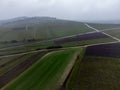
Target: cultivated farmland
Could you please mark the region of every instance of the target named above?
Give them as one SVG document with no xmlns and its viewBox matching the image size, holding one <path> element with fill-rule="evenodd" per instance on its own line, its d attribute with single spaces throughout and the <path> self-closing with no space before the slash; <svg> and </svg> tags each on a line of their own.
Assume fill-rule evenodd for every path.
<svg viewBox="0 0 120 90">
<path fill-rule="evenodd" d="M 53 41 L 57 44 L 62 44 L 70 42 L 76 42 L 79 41 L 77 42 L 89 40 L 99 39 L 106 38 L 104 39 L 109 38 L 110 38 L 110 37 L 102 33 L 98 32 L 94 33 L 86 34 L 81 35 L 77 35 L 73 37 L 71 37 L 60 39 Z"/>
<path fill-rule="evenodd" d="M 120 28 L 118 29 L 116 29 L 104 31 L 106 33 L 111 35 L 120 39 Z"/>
<path fill-rule="evenodd" d="M 92 56 L 100 56 L 113 57 L 120 57 L 120 43 L 112 43 L 114 44 L 109 44 L 97 45 L 88 47 L 86 51 L 86 55 L 89 56 L 89 55 Z M 104 51 L 104 52 L 103 53 L 103 51 Z"/>
<path fill-rule="evenodd" d="M 12 59 L 4 63 L 1 61 L 3 64 L 1 64 L 0 73 L 0 89 L 2 87 L 9 82 L 18 76 L 28 68 L 33 65 L 36 61 L 42 57 L 46 52 L 41 52 L 37 53 L 31 53 L 26 55 L 18 56 L 20 57 L 15 57 L 15 59 Z"/>
<path fill-rule="evenodd" d="M 6 86 L 5 86 L 4 90 L 10 90 L 12 89 L 19 90 L 17 89 L 22 90 L 30 90 L 28 89 L 36 90 L 55 90 L 59 88 L 60 88 L 64 81 L 67 76 L 72 68 L 77 58 L 77 56 L 79 56 L 81 51 L 83 50 L 81 49 L 78 48 L 74 49 L 58 51 L 53 52 L 46 55 L 41 59 L 40 59 L 30 68 L 15 80 Z"/>
<path fill-rule="evenodd" d="M 119 90 L 120 80 L 120 72 L 119 74 L 120 66 L 119 60 L 120 62 L 120 54 L 119 49 L 120 45 L 119 43 L 115 43 L 113 44 L 109 44 L 97 45 L 88 47 L 82 60 L 83 61 L 79 60 L 77 61 L 69 77 L 64 86 L 66 88 L 63 90 Z"/>
<path fill-rule="evenodd" d="M 114 39 L 110 38 L 102 38 L 100 39 L 87 40 L 74 42 L 70 42 L 62 44 L 60 44 L 64 47 L 69 47 L 82 46 L 91 45 L 103 43 L 105 43 L 109 42 L 107 43 L 115 41 Z"/>
<path fill-rule="evenodd" d="M 88 24 L 74 21 L 62 20 L 54 18 L 40 17 L 25 17 L 21 19 L 10 20 L 4 22 L 0 22 L 0 90 L 120 90 L 120 72 L 119 74 L 120 68 L 120 44 L 119 40 L 120 36 L 120 32 L 119 30 L 120 24 L 96 24 L 90 23 Z"/>
<path fill-rule="evenodd" d="M 19 21 L 15 23 L 13 21 L 13 24 L 9 23 L 11 24 L 5 24 L 1 26 L 0 27 L 0 42 L 6 42 L 4 41 L 10 42 L 14 40 L 15 41 L 19 41 L 24 42 L 26 41 L 35 39 L 36 40 L 45 40 L 57 38 L 67 36 L 74 35 L 79 33 L 83 33 L 93 31 L 93 30 L 85 26 L 83 23 L 79 22 L 63 20 L 55 19 L 45 19 L 41 20 L 41 18 L 28 18 L 30 19 L 26 19 L 20 22 L 21 21 Z M 33 21 L 33 20 L 35 21 L 36 19 L 36 22 L 29 23 L 28 21 Z M 21 36 L 22 34 L 22 38 Z"/>
<path fill-rule="evenodd" d="M 90 23 L 89 25 L 97 29 L 101 30 L 114 28 L 120 28 L 120 24 L 92 24 Z"/>
<path fill-rule="evenodd" d="M 30 43 L 20 46 L 16 47 L 18 46 L 13 46 L 6 48 L 4 48 L 0 49 L 0 56 L 9 55 L 13 54 L 17 54 L 31 51 L 31 52 L 37 50 L 39 50 L 47 48 L 47 47 L 55 45 L 52 41 L 50 42 L 51 41 L 47 42 L 37 42 L 39 43 L 35 42 L 37 43 L 31 43 L 30 45 Z"/>
<path fill-rule="evenodd" d="M 87 56 L 86 55 L 80 64 L 77 64 L 77 68 L 75 68 L 70 77 L 66 85 L 66 89 L 64 90 L 119 90 L 120 82 L 120 67 L 119 67 L 120 65 L 119 60 L 120 62 L 120 58 L 116 58 L 102 57 L 88 56 L 90 57 Z"/>
</svg>

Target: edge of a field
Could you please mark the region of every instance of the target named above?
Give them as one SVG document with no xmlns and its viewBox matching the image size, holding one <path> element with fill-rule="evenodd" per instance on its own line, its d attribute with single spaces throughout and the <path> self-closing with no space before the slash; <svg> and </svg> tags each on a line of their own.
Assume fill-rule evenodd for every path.
<svg viewBox="0 0 120 90">
<path fill-rule="evenodd" d="M 67 79 L 64 83 L 64 88 L 61 90 L 70 90 L 69 87 L 69 86 L 73 83 L 71 81 L 75 80 L 73 79 L 75 74 L 76 74 L 79 67 L 79 64 L 81 64 L 81 62 L 84 57 L 86 50 L 87 47 L 82 49 L 84 50 L 82 51 L 80 57 L 79 58 L 75 63 L 72 69 L 72 70 L 69 75 Z M 70 85 L 68 85 L 69 83 Z"/>
<path fill-rule="evenodd" d="M 65 50 L 59 50 L 61 51 L 56 51 L 50 52 L 46 54 L 39 60 L 32 66 L 29 68 L 24 72 L 12 81 L 4 87 L 1 89 L 4 90 L 18 79 L 21 77 L 30 70 L 30 69 L 35 67 L 40 61 L 41 60 L 47 56 L 51 54 L 55 54 L 54 53 L 63 51 Z M 83 50 L 83 47 L 79 52 L 80 54 Z M 71 66 L 74 67 L 75 61 L 74 64 Z M 65 78 L 66 80 L 67 75 Z M 61 83 L 64 82 L 63 80 Z M 79 51 L 75 52 L 77 53 Z M 74 58 L 75 58 L 75 57 L 74 56 Z M 71 69 L 70 68 L 70 70 L 71 70 Z M 68 73 L 69 75 L 69 72 Z M 64 79 L 64 78 L 63 77 L 63 79 Z M 75 55 L 76 55 L 76 54 L 75 54 Z"/>
<path fill-rule="evenodd" d="M 18 76 L 18 77 L 14 79 L 9 83 L 5 85 L 5 86 L 0 89 L 1 90 L 6 90 L 4 89 L 13 83 L 18 79 L 24 75 L 26 73 L 32 68 L 35 67 L 38 62 L 41 62 L 39 60 L 36 62 L 30 67 L 25 71 Z M 54 52 L 48 52 L 48 53 L 41 57 L 41 59 L 47 56 L 52 53 Z"/>
</svg>

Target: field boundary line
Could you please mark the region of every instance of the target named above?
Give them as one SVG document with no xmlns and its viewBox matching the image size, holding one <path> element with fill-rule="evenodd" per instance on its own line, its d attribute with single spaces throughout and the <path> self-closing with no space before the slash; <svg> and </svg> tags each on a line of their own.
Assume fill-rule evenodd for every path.
<svg viewBox="0 0 120 90">
<path fill-rule="evenodd" d="M 31 45 L 39 43 L 46 42 L 53 41 L 66 38 L 73 37 L 77 35 L 91 34 L 92 33 L 101 32 L 109 30 L 118 29 L 120 29 L 120 28 L 116 28 L 106 29 L 101 30 L 103 29 L 99 30 L 91 26 L 86 23 L 83 23 L 84 25 L 93 30 L 94 30 L 96 31 L 92 31 L 80 33 L 66 36 L 62 37 L 60 37 L 52 39 L 40 41 L 36 41 L 38 42 L 24 44 L 11 46 L 2 48 L 0 48 L 0 50 L 4 50 L 16 48 L 23 47 L 29 45 Z M 120 41 L 120 39 L 118 40 L 115 36 L 114 39 L 117 39 L 115 40 Z M 111 37 L 110 35 L 109 37 Z M 107 36 L 108 36 L 108 35 L 107 34 Z M 113 39 L 113 36 L 112 37 Z"/>
<path fill-rule="evenodd" d="M 0 58 L 5 58 L 15 56 L 23 55 L 31 53 L 35 53 L 45 51 L 56 50 L 54 49 L 49 49 L 51 50 L 43 49 L 42 50 L 38 50 L 27 52 L 26 52 L 15 54 L 8 55 L 0 56 Z M 119 41 L 112 41 L 114 42 L 110 42 L 100 43 L 92 44 L 81 46 L 77 46 L 73 47 L 75 46 L 72 47 L 62 48 L 58 50 L 62 50 L 72 48 L 80 48 L 92 46 L 97 45 L 110 44 L 119 43 Z"/>
<path fill-rule="evenodd" d="M 120 29 L 120 27 L 118 28 L 113 28 L 105 29 L 101 29 L 101 31 L 106 31 L 112 30 L 116 29 L 114 30 Z"/>
<path fill-rule="evenodd" d="M 86 26 L 96 31 L 96 32 L 100 32 L 103 33 L 103 34 L 108 36 L 118 41 L 119 43 L 120 41 L 120 39 L 117 38 L 111 35 L 99 30 L 85 23 Z"/>
<path fill-rule="evenodd" d="M 81 48 L 79 52 L 77 50 L 74 54 L 72 59 L 71 57 L 71 60 L 66 67 L 63 74 L 60 78 L 61 78 L 58 83 L 59 83 L 60 89 L 64 84 L 64 83 L 71 72 L 71 71 L 73 68 L 77 60 L 77 56 L 81 54 L 80 53 L 85 49 Z"/>
</svg>

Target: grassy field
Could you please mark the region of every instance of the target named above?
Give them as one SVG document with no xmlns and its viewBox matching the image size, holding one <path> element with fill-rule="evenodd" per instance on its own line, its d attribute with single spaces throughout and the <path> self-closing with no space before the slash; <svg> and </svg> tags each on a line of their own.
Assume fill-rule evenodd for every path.
<svg viewBox="0 0 120 90">
<path fill-rule="evenodd" d="M 88 32 L 93 31 L 93 30 L 85 26 L 83 23 L 79 22 L 70 21 L 64 20 L 51 20 L 53 21 L 48 20 L 50 21 L 39 22 L 31 24 L 28 23 L 24 24 L 12 25 L 8 25 L 0 26 L 0 42 L 5 41 L 10 41 L 14 40 L 21 41 L 32 39 L 43 40 L 51 39 L 61 37 L 72 35 L 74 35 L 80 33 Z M 23 30 L 19 29 L 21 30 L 15 30 L 13 29 L 18 29 L 20 28 L 24 28 Z M 27 30 L 26 28 L 26 24 L 28 28 Z"/>
<path fill-rule="evenodd" d="M 87 27 L 84 23 L 80 22 L 71 21 L 55 19 L 42 19 L 36 17 L 32 18 L 27 18 L 24 20 L 9 22 L 5 24 L 0 25 L 0 90 L 62 90 L 115 90 L 119 90 L 120 84 L 120 61 L 118 49 L 120 44 L 108 46 L 104 46 L 103 50 L 100 48 L 98 51 L 95 49 L 92 49 L 89 55 L 84 53 L 90 50 L 82 47 L 88 45 L 112 42 L 117 41 L 109 37 L 99 34 L 92 33 L 88 36 L 88 32 L 93 32 L 94 30 Z M 100 30 L 107 29 L 116 28 L 120 27 L 120 24 L 95 24 L 89 23 L 89 25 L 95 28 Z M 120 29 L 113 29 L 115 30 L 105 31 L 104 32 L 120 39 Z M 7 57 L 5 58 L 1 58 L 4 56 L 21 53 L 25 52 L 29 52 L 29 54 L 14 56 Z M 55 42 L 58 40 L 52 40 L 50 39 L 62 38 L 64 42 L 59 43 Z M 70 37 L 70 39 L 65 40 L 64 37 L 69 38 L 67 37 L 72 35 L 77 35 L 74 37 Z M 105 55 L 106 56 L 99 56 L 101 55 L 95 56 L 97 52 Z M 55 46 L 59 46 L 63 48 L 58 49 L 54 48 Z M 96 51 L 94 55 L 90 55 L 92 51 Z M 53 50 L 46 49 L 49 47 L 53 47 Z M 111 53 L 112 53 L 111 57 L 107 56 L 106 55 Z M 76 46 L 83 46 L 79 48 Z M 39 50 L 46 50 L 44 51 L 38 51 Z M 113 57 L 114 55 L 115 53 L 116 57 Z M 115 49 L 110 47 L 115 47 Z M 85 34 L 85 36 L 83 35 L 81 34 Z M 31 52 L 36 51 L 38 52 Z"/>
<path fill-rule="evenodd" d="M 57 51 L 50 53 L 46 55 L 36 63 L 20 76 L 17 79 L 10 83 L 6 86 L 5 85 L 4 90 L 31 90 L 29 89 L 36 90 L 55 90 L 59 88 L 60 88 L 60 87 L 63 83 L 65 78 L 71 69 L 76 60 L 77 55 L 79 55 L 82 50 L 82 49 L 77 48 L 75 49 L 71 49 L 67 50 Z"/>
<path fill-rule="evenodd" d="M 66 90 L 119 90 L 120 82 L 119 83 L 120 79 L 120 58 L 102 57 L 89 56 L 85 56 L 81 63 L 76 63 L 76 67 L 78 68 L 74 68 L 74 69 L 67 83 Z"/>
<path fill-rule="evenodd" d="M 21 56 L 22 55 L 18 56 L 14 56 L 2 58 L 0 58 L 0 67 L 3 63 L 4 64 L 12 60 Z"/>
<path fill-rule="evenodd" d="M 57 45 L 53 43 L 55 42 L 49 41 L 47 42 L 43 42 L 33 43 L 29 44 L 31 43 L 20 46 L 22 47 L 17 47 L 11 46 L 14 48 L 9 48 L 0 50 L 0 56 L 7 55 L 20 53 L 33 51 L 43 49 L 45 49 L 50 46 L 54 46 Z"/>
<path fill-rule="evenodd" d="M 120 28 L 120 24 L 88 24 L 95 28 L 100 30 L 107 29 L 116 28 Z"/>
<path fill-rule="evenodd" d="M 6 25 L 0 26 L 0 48 L 7 47 L 15 45 L 19 45 L 23 44 L 21 45 L 28 43 L 32 43 L 28 40 L 33 40 L 33 42 L 45 40 L 48 40 L 62 37 L 84 33 L 93 31 L 93 30 L 85 26 L 83 23 L 79 22 L 70 21 L 62 20 L 56 20 L 52 21 L 46 21 L 38 23 L 27 24 L 28 25 L 28 29 L 29 30 L 23 29 L 25 30 L 14 30 L 14 28 L 26 27 L 26 24 L 24 24 Z M 15 41 L 17 41 L 16 43 L 12 43 Z M 31 26 L 31 29 L 29 29 L 30 28 Z M 34 41 L 35 40 L 37 41 Z"/>
<path fill-rule="evenodd" d="M 78 59 L 75 63 L 73 68 L 69 74 L 69 75 L 64 83 L 64 84 L 60 90 L 71 90 L 73 85 L 75 84 L 74 81 L 75 80 L 76 82 L 76 79 L 75 78 L 78 73 L 78 69 L 79 70 L 82 59 L 83 59 L 86 48 L 85 47 L 82 53 L 81 53 Z"/>
<path fill-rule="evenodd" d="M 0 54 L 1 56 L 6 55 L 19 53 L 31 51 L 37 50 L 44 49 L 50 46 L 55 46 L 58 45 L 53 42 L 53 41 L 49 41 L 49 42 L 35 43 L 31 44 L 27 44 L 21 47 L 12 48 L 3 50 L 0 50 Z M 65 44 L 58 44 L 64 47 L 69 47 L 82 46 L 91 44 L 95 44 L 109 42 L 116 41 L 114 39 L 110 38 L 101 38 L 103 39 L 98 39 L 88 40 L 80 41 L 76 42 L 76 41 L 64 43 Z"/>
<path fill-rule="evenodd" d="M 120 39 L 120 29 L 116 29 L 112 30 L 104 31 L 106 33 L 111 35 Z"/>
<path fill-rule="evenodd" d="M 21 74 L 30 67 L 39 59 L 44 55 L 49 52 L 47 51 L 42 51 L 44 52 L 31 53 L 23 55 L 15 56 L 10 57 L 10 60 L 7 60 L 8 59 L 9 58 L 1 58 L 0 64 L 1 62 L 2 64 L 0 66 L 0 88 L 1 88 L 11 81 L 12 80 L 14 79 Z M 3 62 L 3 60 L 6 60 L 8 61 L 4 62 Z"/>
</svg>

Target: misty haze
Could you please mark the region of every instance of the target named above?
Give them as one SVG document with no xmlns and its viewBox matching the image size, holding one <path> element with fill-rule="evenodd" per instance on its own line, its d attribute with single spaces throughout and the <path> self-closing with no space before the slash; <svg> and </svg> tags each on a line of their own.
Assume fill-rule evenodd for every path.
<svg viewBox="0 0 120 90">
<path fill-rule="evenodd" d="M 120 90 L 120 9 L 120 0 L 19 0 L 1 0 L 0 3 L 0 90 Z"/>
</svg>

